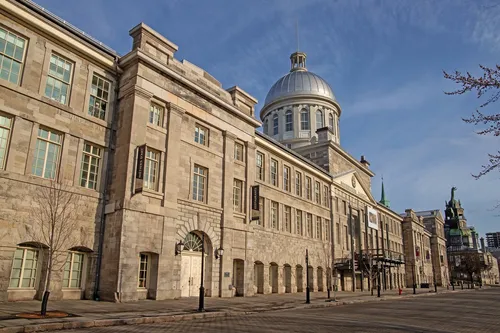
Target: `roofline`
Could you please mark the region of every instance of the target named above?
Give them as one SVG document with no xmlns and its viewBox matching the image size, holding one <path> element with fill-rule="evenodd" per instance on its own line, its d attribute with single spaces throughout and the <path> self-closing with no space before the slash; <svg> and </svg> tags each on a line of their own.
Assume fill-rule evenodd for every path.
<svg viewBox="0 0 500 333">
<path fill-rule="evenodd" d="M 270 137 L 256 130 L 255 132 L 257 136 L 258 136 L 272 144 L 282 150 L 292 155 L 300 160 L 305 163 L 327 176 L 331 179 L 333 179 L 333 175 L 313 162 L 292 150 L 287 148 L 283 145 L 277 141 Z"/>
<path fill-rule="evenodd" d="M 105 53 L 114 57 L 121 57 L 117 52 L 98 40 L 64 20 L 36 3 L 30 0 L 15 0 L 15 2 L 19 3 L 32 10 L 47 19 L 53 23 L 84 40 L 101 51 Z"/>
</svg>

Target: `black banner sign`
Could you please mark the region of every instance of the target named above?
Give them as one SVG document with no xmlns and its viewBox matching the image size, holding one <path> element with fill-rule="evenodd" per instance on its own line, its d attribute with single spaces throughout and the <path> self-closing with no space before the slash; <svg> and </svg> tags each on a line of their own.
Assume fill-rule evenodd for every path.
<svg viewBox="0 0 500 333">
<path fill-rule="evenodd" d="M 137 179 L 143 180 L 144 176 L 144 169 L 145 159 L 146 149 L 146 145 L 143 145 L 138 147 L 137 156 L 136 178 Z"/>
<path fill-rule="evenodd" d="M 251 204 L 252 210 L 260 211 L 259 210 L 259 186 L 252 186 L 252 200 Z"/>
</svg>

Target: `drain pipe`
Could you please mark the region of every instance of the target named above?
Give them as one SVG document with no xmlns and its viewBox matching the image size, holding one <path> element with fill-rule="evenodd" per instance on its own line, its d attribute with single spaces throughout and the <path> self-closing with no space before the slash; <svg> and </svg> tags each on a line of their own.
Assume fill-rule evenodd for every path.
<svg viewBox="0 0 500 333">
<path fill-rule="evenodd" d="M 121 70 L 118 66 L 119 59 L 117 55 L 114 60 L 114 65 L 116 77 L 116 83 L 114 89 L 115 96 L 114 97 L 114 103 L 112 112 L 110 116 L 109 150 L 104 181 L 104 187 L 102 201 L 102 208 L 100 220 L 99 238 L 97 258 L 93 299 L 99 302 L 100 298 L 99 294 L 100 284 L 100 278 L 104 237 L 105 227 L 105 215 L 106 199 L 109 191 L 108 184 L 113 164 L 115 148 L 114 146 L 116 133 L 115 124 L 115 116 L 118 111 L 118 101 L 120 78 L 120 72 Z"/>
</svg>

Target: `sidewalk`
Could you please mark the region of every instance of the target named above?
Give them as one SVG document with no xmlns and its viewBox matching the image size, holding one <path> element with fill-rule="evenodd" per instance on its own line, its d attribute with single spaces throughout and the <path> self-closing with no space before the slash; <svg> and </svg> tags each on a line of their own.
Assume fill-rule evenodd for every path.
<svg viewBox="0 0 500 333">
<path fill-rule="evenodd" d="M 311 293 L 311 304 L 305 304 L 305 293 L 259 295 L 251 297 L 219 298 L 205 298 L 205 313 L 197 313 L 198 298 L 184 298 L 177 300 L 164 300 L 160 301 L 148 300 L 124 303 L 98 302 L 89 300 L 63 301 L 49 301 L 48 311 L 60 310 L 70 313 L 72 317 L 44 319 L 25 319 L 15 318 L 16 314 L 24 312 L 36 312 L 40 310 L 40 301 L 8 302 L 0 303 L 0 332 L 31 332 L 64 329 L 88 327 L 95 327 L 188 320 L 200 318 L 220 317 L 294 308 L 309 308 L 335 306 L 363 302 L 397 299 L 435 294 L 433 289 L 417 289 L 417 295 L 413 295 L 412 289 L 405 289 L 402 296 L 398 296 L 398 290 L 381 291 L 381 297 L 371 296 L 371 292 L 335 292 L 337 302 L 325 302 L 328 296 L 326 292 Z M 448 293 L 453 291 L 445 288 L 439 288 L 438 293 Z M 457 288 L 455 292 L 463 291 Z"/>
</svg>

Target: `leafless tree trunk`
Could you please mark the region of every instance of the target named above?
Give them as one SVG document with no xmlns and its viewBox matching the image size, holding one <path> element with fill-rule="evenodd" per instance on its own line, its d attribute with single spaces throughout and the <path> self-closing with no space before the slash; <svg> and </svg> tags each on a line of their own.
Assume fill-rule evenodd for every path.
<svg viewBox="0 0 500 333">
<path fill-rule="evenodd" d="M 48 256 L 45 262 L 46 275 L 44 283 L 44 291 L 41 308 L 41 315 L 45 316 L 50 293 L 51 281 L 54 273 L 62 270 L 67 259 L 69 249 L 76 245 L 77 240 L 74 233 L 78 231 L 77 211 L 82 210 L 81 203 L 81 197 L 75 194 L 63 185 L 52 180 L 48 187 L 41 187 L 33 193 L 33 199 L 29 215 L 29 219 L 26 224 L 28 234 L 35 243 L 39 244 L 40 248 L 46 250 Z"/>
</svg>

